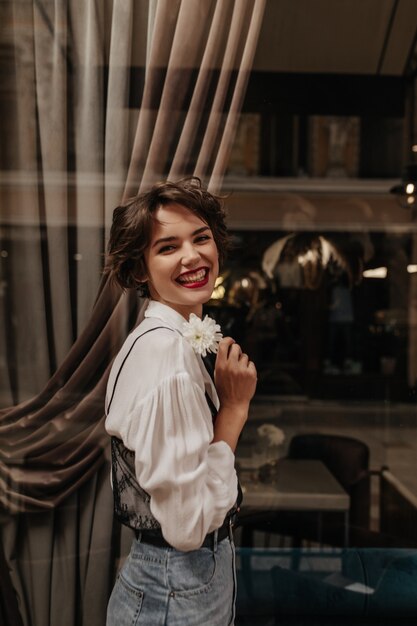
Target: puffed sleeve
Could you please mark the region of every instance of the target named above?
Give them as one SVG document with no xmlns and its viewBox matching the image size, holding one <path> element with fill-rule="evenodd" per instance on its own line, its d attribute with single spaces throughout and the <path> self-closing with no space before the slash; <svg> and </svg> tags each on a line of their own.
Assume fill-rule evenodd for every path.
<svg viewBox="0 0 417 626">
<path fill-rule="evenodd" d="M 152 513 L 161 525 L 163 537 L 177 549 L 185 551 L 198 548 L 202 543 L 206 534 L 221 526 L 226 514 L 237 500 L 237 479 L 234 467 L 234 454 L 225 442 L 211 443 L 213 432 L 210 413 L 203 390 L 186 371 L 164 380 L 134 408 L 134 414 L 123 420 L 124 426 L 121 434 L 126 446 L 135 452 L 135 466 L 138 482 L 151 496 L 150 506 Z"/>
</svg>

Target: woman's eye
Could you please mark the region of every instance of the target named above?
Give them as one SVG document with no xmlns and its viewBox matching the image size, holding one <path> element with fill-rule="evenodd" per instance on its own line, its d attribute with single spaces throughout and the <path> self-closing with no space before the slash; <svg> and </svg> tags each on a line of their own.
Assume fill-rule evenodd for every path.
<svg viewBox="0 0 417 626">
<path fill-rule="evenodd" d="M 175 249 L 175 246 L 171 245 L 168 245 L 161 247 L 158 252 L 159 254 L 169 252 Z"/>
<path fill-rule="evenodd" d="M 211 239 L 212 238 L 208 235 L 201 235 L 197 237 L 195 241 L 197 243 L 202 243 Z"/>
</svg>

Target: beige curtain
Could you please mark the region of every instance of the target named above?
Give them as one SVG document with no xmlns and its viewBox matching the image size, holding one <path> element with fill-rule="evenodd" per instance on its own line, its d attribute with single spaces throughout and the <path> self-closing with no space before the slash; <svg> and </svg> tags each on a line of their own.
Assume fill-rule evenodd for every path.
<svg viewBox="0 0 417 626">
<path fill-rule="evenodd" d="M 35 0 L 1 4 L 2 43 L 8 51 L 7 98 L 0 105 L 9 116 L 2 115 L 1 137 L 9 148 L 1 156 L 2 295 L 6 302 L 0 314 L 4 341 L 0 357 L 1 401 L 6 408 L 0 412 L 0 500 L 3 512 L 1 529 L 4 551 L 24 625 L 101 625 L 120 550 L 119 530 L 113 526 L 107 440 L 103 426 L 103 399 L 110 362 L 137 318 L 139 304 L 135 293 L 122 294 L 100 279 L 105 241 L 115 204 L 162 178 L 176 179 L 188 174 L 199 174 L 215 191 L 221 188 L 262 20 L 265 0 Z"/>
</svg>

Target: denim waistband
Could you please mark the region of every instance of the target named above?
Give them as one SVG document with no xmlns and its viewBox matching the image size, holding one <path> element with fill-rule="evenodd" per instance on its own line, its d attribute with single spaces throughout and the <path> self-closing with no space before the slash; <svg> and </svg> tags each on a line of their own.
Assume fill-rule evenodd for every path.
<svg viewBox="0 0 417 626">
<path fill-rule="evenodd" d="M 232 517 L 228 517 L 218 529 L 207 534 L 203 542 L 200 547 L 214 548 L 216 543 L 218 543 L 231 536 L 233 526 Z M 174 547 L 165 540 L 160 530 L 151 530 L 153 531 L 136 529 L 135 532 L 136 539 L 143 543 L 149 544 L 157 547 L 168 548 Z"/>
</svg>

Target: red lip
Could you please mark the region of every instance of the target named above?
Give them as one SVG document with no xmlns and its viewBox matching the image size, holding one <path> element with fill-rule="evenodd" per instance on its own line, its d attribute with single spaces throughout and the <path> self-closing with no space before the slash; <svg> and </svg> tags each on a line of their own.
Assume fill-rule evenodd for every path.
<svg viewBox="0 0 417 626">
<path fill-rule="evenodd" d="M 209 268 L 205 267 L 201 267 L 191 271 L 182 273 L 177 279 L 175 279 L 177 283 L 181 286 L 189 289 L 193 289 L 200 288 L 204 286 L 208 283 L 209 279 Z M 205 273 L 204 278 L 198 281 L 192 282 L 182 282 L 178 279 L 180 278 L 200 271 L 204 269 Z"/>
</svg>

